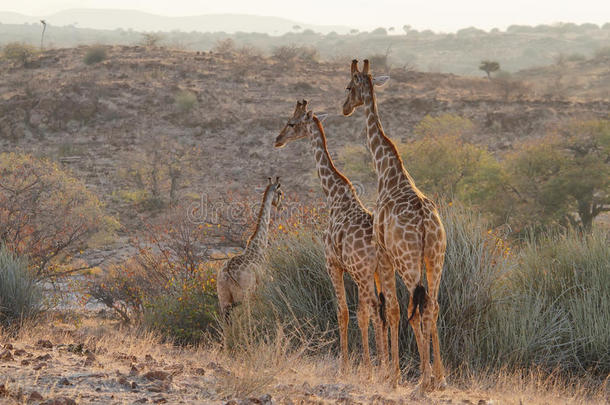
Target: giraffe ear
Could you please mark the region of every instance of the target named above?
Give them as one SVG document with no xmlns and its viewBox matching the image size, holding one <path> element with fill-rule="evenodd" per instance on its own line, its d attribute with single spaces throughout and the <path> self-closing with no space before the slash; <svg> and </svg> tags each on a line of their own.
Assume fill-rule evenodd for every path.
<svg viewBox="0 0 610 405">
<path fill-rule="evenodd" d="M 387 83 L 388 80 L 389 82 L 390 76 L 384 75 L 382 76 L 377 76 L 372 79 L 374 85 L 377 86 L 382 86 Z"/>
<path fill-rule="evenodd" d="M 311 111 L 307 111 L 306 118 L 309 122 L 310 119 L 311 121 L 313 117 L 313 111 L 309 110 Z"/>
<path fill-rule="evenodd" d="M 323 113 L 317 113 L 316 115 L 318 119 L 322 122 L 329 116 L 329 114 Z"/>
</svg>

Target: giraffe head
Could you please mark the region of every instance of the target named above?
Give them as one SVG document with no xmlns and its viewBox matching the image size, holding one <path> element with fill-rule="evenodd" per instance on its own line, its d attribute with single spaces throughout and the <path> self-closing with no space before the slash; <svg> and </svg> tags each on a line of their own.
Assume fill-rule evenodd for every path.
<svg viewBox="0 0 610 405">
<path fill-rule="evenodd" d="M 279 208 L 281 204 L 283 197 L 283 193 L 280 188 L 281 187 L 279 175 L 278 177 L 277 175 L 274 182 L 270 176 L 268 179 L 268 184 L 265 191 L 265 195 L 269 195 L 266 193 L 272 193 L 272 200 L 271 202 L 274 207 Z"/>
<path fill-rule="evenodd" d="M 313 136 L 314 126 L 314 115 L 313 111 L 307 109 L 307 100 L 297 101 L 294 113 L 278 136 L 275 141 L 275 147 L 280 148 L 285 146 L 289 142 L 299 139 Z M 319 121 L 323 121 L 327 116 L 327 114 L 315 114 Z"/>
<path fill-rule="evenodd" d="M 369 63 L 368 58 L 364 60 L 362 73 L 358 69 L 358 62 L 355 58 L 351 64 L 351 79 L 346 88 L 347 92 L 347 98 L 343 105 L 343 114 L 347 116 L 351 115 L 356 108 L 364 104 L 364 95 L 371 91 L 371 85 L 376 86 L 382 86 L 389 80 L 389 76 L 377 76 L 373 77 L 369 72 Z"/>
</svg>

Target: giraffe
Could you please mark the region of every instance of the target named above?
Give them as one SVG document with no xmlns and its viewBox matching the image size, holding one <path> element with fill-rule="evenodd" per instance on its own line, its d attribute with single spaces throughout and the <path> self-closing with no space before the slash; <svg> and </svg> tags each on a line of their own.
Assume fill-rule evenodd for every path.
<svg viewBox="0 0 610 405">
<path fill-rule="evenodd" d="M 272 206 L 277 208 L 281 205 L 282 193 L 278 176 L 273 182 L 269 177 L 258 216 L 256 228 L 251 236 L 243 253 L 233 257 L 220 269 L 217 275 L 217 292 L 221 315 L 227 320 L 231 308 L 235 305 L 247 300 L 260 282 L 260 268 L 263 262 L 268 238 L 268 228 Z"/>
<path fill-rule="evenodd" d="M 374 86 L 383 84 L 390 78 L 386 76 L 372 77 L 369 73 L 369 61 L 365 59 L 362 72 L 358 70 L 358 60 L 353 60 L 351 66 L 351 78 L 347 88 L 347 97 L 343 107 L 343 114 L 349 117 L 358 106 L 363 105 L 367 121 L 367 146 L 372 155 L 377 176 L 378 194 L 374 216 L 374 229 L 379 256 L 386 256 L 382 263 L 389 262 L 402 278 L 410 293 L 408 310 L 410 314 L 409 322 L 414 332 L 420 357 L 421 379 L 415 392 L 422 394 L 435 386 L 442 389 L 446 387 L 445 373 L 441 357 L 437 326 L 439 307 L 437 299 L 442 273 L 446 243 L 445 231 L 434 203 L 420 191 L 407 171 L 394 144 L 383 131 L 377 108 Z M 394 297 L 387 296 L 387 300 L 390 329 L 393 378 L 391 383 L 396 386 L 400 372 L 398 362 L 398 327 L 400 310 Z M 434 382 L 430 366 L 430 338 L 432 342 L 434 356 Z M 428 290 L 427 294 L 424 285 L 424 266 Z M 381 279 L 382 285 L 389 280 Z"/>
<path fill-rule="evenodd" d="M 369 322 L 371 315 L 374 327 L 376 344 L 382 367 L 387 365 L 387 333 L 383 339 L 385 329 L 384 296 L 377 284 L 378 297 L 375 290 L 377 260 L 375 247 L 373 243 L 373 222 L 371 214 L 360 201 L 352 184 L 335 166 L 327 149 L 326 137 L 322 124 L 327 115 L 317 114 L 307 110 L 307 100 L 297 101 L 295 111 L 275 141 L 275 148 L 282 148 L 289 142 L 303 138 L 310 139 L 322 188 L 326 198 L 329 211 L 329 223 L 324 237 L 325 247 L 326 267 L 336 294 L 338 306 L 337 314 L 340 331 L 341 365 L 342 371 L 346 370 L 348 359 L 348 344 L 347 340 L 348 312 L 343 276 L 346 271 L 358 286 L 358 304 L 357 317 L 362 339 L 364 363 L 369 379 L 371 375 L 371 365 L 368 335 Z"/>
</svg>

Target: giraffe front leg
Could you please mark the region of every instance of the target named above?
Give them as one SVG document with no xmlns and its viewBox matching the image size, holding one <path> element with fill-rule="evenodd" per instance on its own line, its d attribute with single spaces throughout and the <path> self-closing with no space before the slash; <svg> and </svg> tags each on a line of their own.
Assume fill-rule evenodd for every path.
<svg viewBox="0 0 610 405">
<path fill-rule="evenodd" d="M 343 278 L 343 270 L 337 266 L 333 265 L 328 265 L 329 274 L 331 275 L 331 278 L 337 299 L 337 314 L 340 337 L 341 355 L 341 372 L 344 373 L 348 370 L 348 340 L 347 336 L 349 317 Z"/>
</svg>

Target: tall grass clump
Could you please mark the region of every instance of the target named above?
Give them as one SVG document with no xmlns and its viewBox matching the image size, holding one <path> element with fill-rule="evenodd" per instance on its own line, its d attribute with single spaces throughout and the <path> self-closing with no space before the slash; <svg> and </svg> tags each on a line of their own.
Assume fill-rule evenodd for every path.
<svg viewBox="0 0 610 405">
<path fill-rule="evenodd" d="M 269 250 L 268 265 L 268 282 L 263 285 L 258 294 L 259 305 L 266 310 L 265 316 L 270 319 L 293 320 L 299 324 L 300 332 L 311 338 L 329 334 L 338 340 L 337 307 L 335 292 L 326 269 L 324 249 L 321 235 L 316 230 L 303 227 L 294 232 L 287 234 L 272 243 Z M 356 287 L 349 276 L 344 276 L 348 299 L 348 305 L 352 310 L 357 298 Z M 358 336 L 356 322 L 350 322 L 350 343 L 356 342 L 352 337 Z"/>
<path fill-rule="evenodd" d="M 42 292 L 39 285 L 28 269 L 27 261 L 23 258 L 19 257 L 2 245 L 0 245 L 0 326 L 9 328 L 13 327 L 17 327 L 25 320 L 33 317 L 38 314 L 41 309 L 42 299 Z"/>
<path fill-rule="evenodd" d="M 505 344 L 513 349 L 507 360 L 520 365 L 536 364 L 549 368 L 575 373 L 590 372 L 603 376 L 610 374 L 610 275 L 610 238 L 607 232 L 596 230 L 587 236 L 577 232 L 557 233 L 544 236 L 538 240 L 529 239 L 522 250 L 519 267 L 511 276 L 510 285 L 515 294 L 509 313 L 505 317 L 511 325 L 511 330 L 506 336 L 510 341 Z"/>
</svg>

